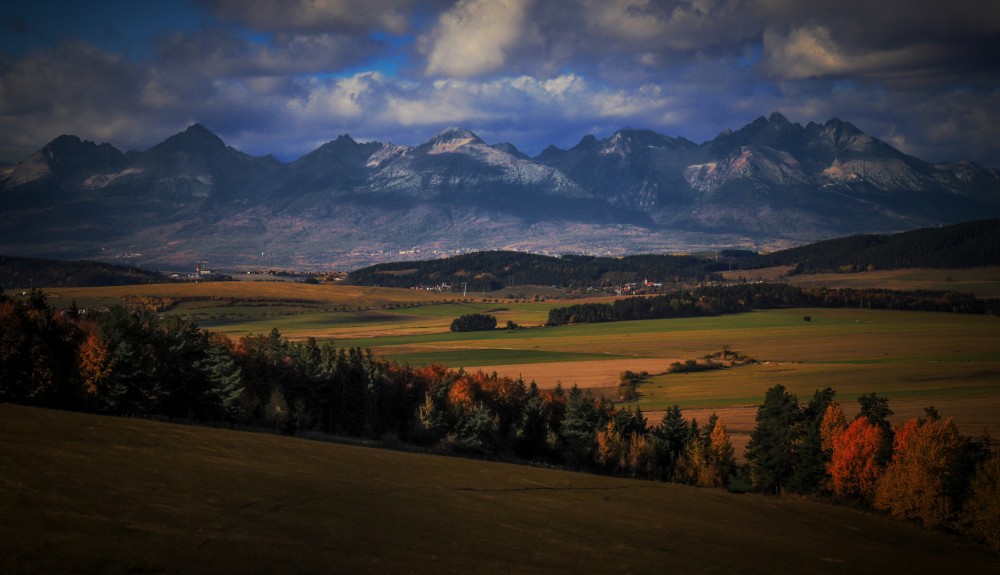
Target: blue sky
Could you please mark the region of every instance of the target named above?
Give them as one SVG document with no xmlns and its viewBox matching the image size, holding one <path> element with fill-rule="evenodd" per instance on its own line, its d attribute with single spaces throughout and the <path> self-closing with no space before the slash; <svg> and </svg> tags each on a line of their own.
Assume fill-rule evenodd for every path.
<svg viewBox="0 0 1000 575">
<path fill-rule="evenodd" d="M 845 0 L 804 2 L 800 0 L 183 0 L 153 2 L 16 0 L 0 9 L 0 160 L 20 160 L 63 133 L 140 151 L 199 121 L 240 151 L 292 160 L 345 132 L 358 139 L 416 145 L 451 125 L 469 128 L 489 143 L 510 142 L 532 156 L 550 144 L 569 148 L 589 133 L 603 138 L 624 127 L 644 128 L 701 142 L 776 111 L 801 124 L 838 117 L 910 154 L 932 161 L 970 160 L 1000 169 L 1000 3 L 993 0 Z"/>
</svg>

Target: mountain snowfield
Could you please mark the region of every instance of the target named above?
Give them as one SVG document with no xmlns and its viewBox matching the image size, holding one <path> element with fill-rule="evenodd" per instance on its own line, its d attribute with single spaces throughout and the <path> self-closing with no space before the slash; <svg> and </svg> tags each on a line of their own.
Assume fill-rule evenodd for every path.
<svg viewBox="0 0 1000 575">
<path fill-rule="evenodd" d="M 231 147 L 198 123 L 143 152 L 122 152 L 112 146 L 61 135 L 24 162 L 0 169 L 0 253 L 36 257 L 125 259 L 151 267 L 185 269 L 198 260 L 235 270 L 271 266 L 342 269 L 403 257 L 429 257 L 480 249 L 515 249 L 553 253 L 675 253 L 726 248 L 770 249 L 856 233 L 892 232 L 1000 215 L 1000 177 L 997 172 L 968 162 L 933 164 L 905 154 L 840 119 L 801 126 L 776 113 L 701 144 L 644 130 L 623 129 L 602 140 L 590 134 L 570 149 L 548 148 L 532 159 L 508 143 L 489 145 L 468 129 L 449 128 L 417 147 L 358 141 L 345 134 L 288 164 L 270 156 L 252 157 Z"/>
</svg>

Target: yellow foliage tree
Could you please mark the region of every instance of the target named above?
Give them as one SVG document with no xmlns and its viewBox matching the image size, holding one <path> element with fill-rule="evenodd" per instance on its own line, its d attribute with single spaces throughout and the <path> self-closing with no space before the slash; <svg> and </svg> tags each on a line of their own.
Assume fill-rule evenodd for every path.
<svg viewBox="0 0 1000 575">
<path fill-rule="evenodd" d="M 995 454 L 982 464 L 978 469 L 971 483 L 971 494 L 964 507 L 962 516 L 963 524 L 963 530 L 968 534 L 984 542 L 995 552 L 1000 552 L 1000 455 Z"/>
<path fill-rule="evenodd" d="M 609 421 L 604 429 L 597 432 L 596 437 L 597 448 L 596 455 L 597 462 L 602 466 L 610 468 L 617 467 L 621 470 L 626 466 L 627 458 L 627 445 L 621 433 L 615 426 L 613 421 Z"/>
<path fill-rule="evenodd" d="M 887 511 L 894 517 L 911 520 L 918 520 L 926 527 L 942 526 L 950 520 L 955 509 L 946 488 L 967 443 L 951 419 L 942 420 L 932 420 L 922 423 L 908 422 L 902 429 L 905 440 L 896 442 L 899 447 L 876 486 L 874 501 L 874 506 Z"/>
<path fill-rule="evenodd" d="M 821 446 L 824 452 L 829 453 L 833 453 L 834 443 L 834 438 L 844 431 L 847 426 L 846 418 L 838 402 L 833 401 L 827 408 L 820 424 L 821 442 Z"/>
</svg>

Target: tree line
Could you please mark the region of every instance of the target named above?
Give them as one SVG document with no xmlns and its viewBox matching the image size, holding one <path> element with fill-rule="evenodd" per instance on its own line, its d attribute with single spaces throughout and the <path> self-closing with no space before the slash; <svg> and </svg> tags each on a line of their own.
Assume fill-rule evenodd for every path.
<svg viewBox="0 0 1000 575">
<path fill-rule="evenodd" d="M 585 303 L 550 309 L 547 325 L 551 326 L 571 324 L 686 317 L 738 313 L 754 310 L 799 307 L 884 309 L 893 310 L 928 311 L 1000 315 L 1000 299 L 981 299 L 967 293 L 932 291 L 903 291 L 880 289 L 838 289 L 822 287 L 798 287 L 783 283 L 743 283 L 719 286 L 707 286 L 689 290 L 680 290 L 654 296 L 618 299 L 609 303 Z"/>
<path fill-rule="evenodd" d="M 445 283 L 460 291 L 463 281 L 472 289 L 496 290 L 512 284 L 521 285 L 557 286 L 575 288 L 603 285 L 610 286 L 647 279 L 654 280 L 698 281 L 715 276 L 707 270 L 711 262 L 695 256 L 673 255 L 636 255 L 619 258 L 576 255 L 557 257 L 508 251 L 485 251 L 433 260 L 384 263 L 356 270 L 349 274 L 348 281 L 355 284 L 405 288 L 437 285 Z"/>
<path fill-rule="evenodd" d="M 727 428 L 715 413 L 702 423 L 684 418 L 678 405 L 671 406 L 659 422 L 651 425 L 639 408 L 610 402 L 578 387 L 541 390 L 532 382 L 489 374 L 449 370 L 441 366 L 412 367 L 376 358 L 368 350 L 336 347 L 332 342 L 289 342 L 276 330 L 232 340 L 177 318 L 117 307 L 95 315 L 53 310 L 39 291 L 22 303 L 0 295 L 0 401 L 124 416 L 154 417 L 269 429 L 277 433 L 308 435 L 317 433 L 366 438 L 467 455 L 541 462 L 589 471 L 655 480 L 774 493 L 818 493 L 854 504 L 869 506 L 934 527 L 947 527 L 973 535 L 1000 550 L 1000 457 L 990 455 L 988 438 L 975 440 L 959 435 L 953 423 L 929 408 L 925 418 L 890 426 L 888 401 L 873 394 L 860 397 L 860 416 L 848 423 L 832 389 L 821 390 L 804 406 L 780 385 L 768 390 L 760 407 L 743 466 L 738 465 Z M 641 379 L 625 372 L 621 380 L 641 385 Z"/>
</svg>

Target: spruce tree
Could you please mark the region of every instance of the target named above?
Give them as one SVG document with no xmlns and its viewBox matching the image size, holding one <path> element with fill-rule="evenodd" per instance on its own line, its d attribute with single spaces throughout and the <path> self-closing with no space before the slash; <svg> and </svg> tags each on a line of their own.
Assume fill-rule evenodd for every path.
<svg viewBox="0 0 1000 575">
<path fill-rule="evenodd" d="M 800 418 L 799 407 L 795 395 L 788 393 L 783 385 L 779 384 L 767 390 L 763 404 L 758 408 L 755 427 L 751 434 L 746 454 L 749 463 L 751 482 L 757 491 L 779 493 L 783 490 L 794 473 L 797 460 L 797 448 L 800 436 L 799 424 Z"/>
</svg>

